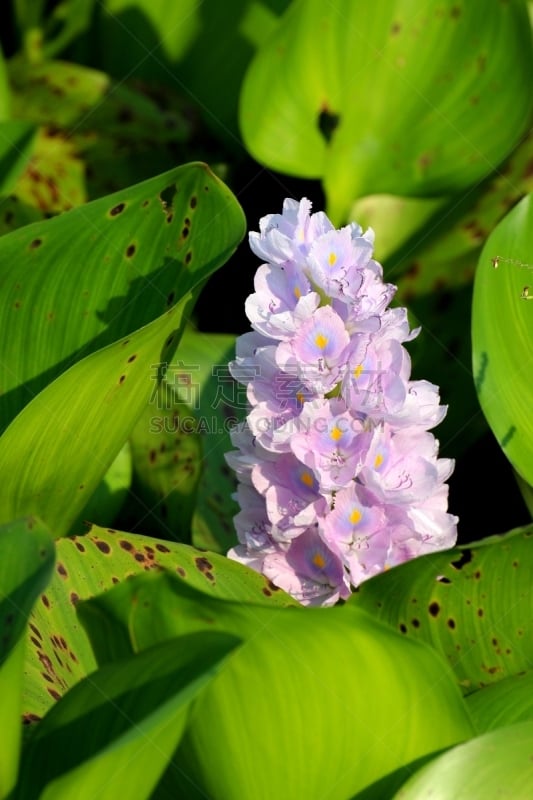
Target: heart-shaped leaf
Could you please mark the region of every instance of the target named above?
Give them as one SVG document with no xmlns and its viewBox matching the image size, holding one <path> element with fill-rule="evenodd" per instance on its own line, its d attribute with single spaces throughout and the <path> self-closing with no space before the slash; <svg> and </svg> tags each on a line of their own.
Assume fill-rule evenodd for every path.
<svg viewBox="0 0 533 800">
<path fill-rule="evenodd" d="M 252 61 L 241 94 L 240 120 L 243 137 L 254 158 L 274 169 L 307 178 L 323 178 L 330 216 L 336 223 L 346 220 L 352 201 L 366 194 L 439 195 L 460 191 L 494 170 L 520 139 L 529 125 L 532 98 L 529 79 L 533 66 L 533 52 L 528 14 L 524 3 L 473 4 L 460 0 L 448 0 L 422 8 L 415 0 L 381 0 L 372 4 L 343 0 L 326 14 L 320 0 L 292 4 L 271 36 Z"/>
</svg>

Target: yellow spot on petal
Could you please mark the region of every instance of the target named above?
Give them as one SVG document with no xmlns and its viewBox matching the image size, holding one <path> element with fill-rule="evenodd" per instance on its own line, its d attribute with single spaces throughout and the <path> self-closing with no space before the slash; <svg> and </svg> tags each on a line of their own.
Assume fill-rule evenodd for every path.
<svg viewBox="0 0 533 800">
<path fill-rule="evenodd" d="M 312 487 L 314 483 L 314 478 L 311 472 L 307 471 L 303 471 L 300 476 L 300 479 L 303 484 L 308 487 Z"/>
<path fill-rule="evenodd" d="M 342 437 L 343 433 L 343 431 L 336 425 L 331 429 L 330 434 L 331 438 L 336 442 Z"/>
<path fill-rule="evenodd" d="M 354 368 L 353 373 L 354 377 L 357 379 L 359 378 L 363 371 L 363 366 L 364 365 L 360 364 Z"/>
<path fill-rule="evenodd" d="M 305 399 L 304 394 L 301 392 L 297 392 L 296 397 L 297 400 L 299 405 L 302 406 L 304 405 Z"/>
<path fill-rule="evenodd" d="M 351 513 L 349 517 L 349 520 L 352 525 L 356 525 L 360 522 L 362 518 L 362 514 L 360 510 L 356 508 L 354 508 Z"/>
<path fill-rule="evenodd" d="M 336 253 L 332 252 L 331 251 L 328 258 L 328 262 L 330 266 L 332 266 L 336 263 L 337 259 L 337 257 Z"/>
<path fill-rule="evenodd" d="M 312 559 L 312 563 L 317 567 L 322 570 L 326 565 L 326 561 L 322 554 L 318 552 L 313 555 Z"/>
<path fill-rule="evenodd" d="M 384 460 L 384 456 L 380 453 L 378 453 L 375 458 L 374 463 L 374 465 L 375 469 L 379 469 L 382 464 Z"/>
<path fill-rule="evenodd" d="M 293 292 L 293 293 L 296 298 L 296 299 L 300 299 L 301 295 L 301 291 L 299 287 L 297 286 L 295 286 Z"/>
<path fill-rule="evenodd" d="M 323 350 L 327 345 L 329 340 L 328 337 L 320 333 L 315 337 L 315 343 L 317 347 Z"/>
</svg>

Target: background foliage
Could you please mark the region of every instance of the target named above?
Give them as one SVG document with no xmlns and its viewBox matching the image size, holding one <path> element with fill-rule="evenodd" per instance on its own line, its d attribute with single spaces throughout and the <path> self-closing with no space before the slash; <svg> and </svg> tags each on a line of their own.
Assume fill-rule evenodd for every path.
<svg viewBox="0 0 533 800">
<path fill-rule="evenodd" d="M 533 795 L 531 673 L 533 446 L 531 411 L 533 271 L 532 4 L 522 0 L 479 4 L 458 0 L 334 0 L 238 0 L 229 4 L 182 0 L 11 0 L 3 10 L 0 63 L 0 391 L 0 718 L 0 798 L 127 797 L 364 799 L 444 797 L 527 798 Z M 339 225 L 353 219 L 376 230 L 376 254 L 422 333 L 411 347 L 415 375 L 438 383 L 450 411 L 439 429 L 442 454 L 457 458 L 449 509 L 461 516 L 459 548 L 409 562 L 366 583 L 341 608 L 304 610 L 267 580 L 222 556 L 235 539 L 233 480 L 223 456 L 230 447 L 228 429 L 244 412 L 244 398 L 226 371 L 236 335 L 245 329 L 243 305 L 257 265 L 242 239 L 264 214 L 278 211 L 285 196 L 308 196 Z"/>
</svg>

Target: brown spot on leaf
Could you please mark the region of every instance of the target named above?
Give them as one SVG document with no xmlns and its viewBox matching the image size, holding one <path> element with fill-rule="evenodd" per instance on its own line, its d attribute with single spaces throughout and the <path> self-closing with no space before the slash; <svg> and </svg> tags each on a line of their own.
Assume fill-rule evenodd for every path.
<svg viewBox="0 0 533 800">
<path fill-rule="evenodd" d="M 438 602 L 434 601 L 429 605 L 428 609 L 431 616 L 436 617 L 437 617 L 440 611 L 440 605 Z"/>
<path fill-rule="evenodd" d="M 119 543 L 120 547 L 125 550 L 129 552 L 133 550 L 133 544 L 130 542 L 126 540 L 120 540 Z"/>
<path fill-rule="evenodd" d="M 455 629 L 456 625 L 455 621 L 452 617 L 447 620 L 447 624 L 450 629 Z"/>
<path fill-rule="evenodd" d="M 42 635 L 37 627 L 32 623 L 31 622 L 29 626 L 31 630 L 39 639 L 43 640 L 42 639 Z"/>
<path fill-rule="evenodd" d="M 120 376 L 119 380 L 119 384 L 123 384 L 126 378 L 126 374 L 125 376 L 124 374 Z"/>
<path fill-rule="evenodd" d="M 407 626 L 403 623 L 401 623 L 399 627 L 401 632 L 401 633 L 406 634 L 407 632 Z"/>
<path fill-rule="evenodd" d="M 126 204 L 122 202 L 113 207 L 110 211 L 110 216 L 114 217 L 122 213 L 125 208 Z"/>
<path fill-rule="evenodd" d="M 35 238 L 37 239 L 32 240 L 29 246 L 31 250 L 36 249 L 41 246 L 43 240 L 39 238 Z"/>
<path fill-rule="evenodd" d="M 198 557 L 194 560 L 199 571 L 204 574 L 208 572 L 213 569 L 213 565 L 211 563 L 207 558 L 203 557 Z"/>
<path fill-rule="evenodd" d="M 131 244 L 127 247 L 126 252 L 126 257 L 130 258 L 135 254 L 136 250 L 136 248 L 135 244 Z"/>
<path fill-rule="evenodd" d="M 176 569 L 176 572 L 181 576 L 179 577 L 185 578 L 186 576 L 186 572 L 184 568 L 180 566 L 179 565 Z"/>
<path fill-rule="evenodd" d="M 95 540 L 95 543 L 97 547 L 101 552 L 105 554 L 109 554 L 111 552 L 111 548 L 109 544 L 106 542 L 99 540 Z"/>
<path fill-rule="evenodd" d="M 75 545 L 77 549 L 81 552 L 85 552 L 85 547 L 83 543 L 79 541 L 75 541 Z"/>
<path fill-rule="evenodd" d="M 63 578 L 69 577 L 66 569 L 64 565 L 60 562 L 58 562 L 56 568 L 59 575 Z"/>
<path fill-rule="evenodd" d="M 71 592 L 69 598 L 72 605 L 76 606 L 79 601 L 79 597 L 77 593 L 75 592 Z"/>
<path fill-rule="evenodd" d="M 164 553 L 169 553 L 170 551 L 170 549 L 166 546 L 160 543 L 157 543 L 155 546 L 158 551 Z"/>
<path fill-rule="evenodd" d="M 52 663 L 49 657 L 44 653 L 39 651 L 38 657 L 48 674 L 55 676 L 55 671 Z"/>
<path fill-rule="evenodd" d="M 61 695 L 55 690 L 49 687 L 48 686 L 47 690 L 51 697 L 57 701 L 61 699 Z"/>
<path fill-rule="evenodd" d="M 190 251 L 188 251 L 185 256 L 185 264 L 188 265 L 189 265 L 192 259 L 192 252 Z"/>
<path fill-rule="evenodd" d="M 136 552 L 134 555 L 135 560 L 142 563 L 145 562 L 146 559 L 144 554 L 140 552 Z"/>
<path fill-rule="evenodd" d="M 46 608 L 50 608 L 50 602 L 47 596 L 43 594 L 41 597 L 41 599 Z"/>
</svg>

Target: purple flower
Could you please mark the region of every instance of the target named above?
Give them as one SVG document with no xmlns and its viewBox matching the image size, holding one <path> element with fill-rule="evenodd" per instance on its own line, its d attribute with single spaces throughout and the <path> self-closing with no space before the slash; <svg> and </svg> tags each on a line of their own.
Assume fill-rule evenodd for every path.
<svg viewBox="0 0 533 800">
<path fill-rule="evenodd" d="M 317 309 L 313 315 L 303 323 L 292 339 L 277 345 L 276 360 L 281 369 L 298 375 L 302 382 L 318 395 L 324 394 L 333 389 L 342 377 L 346 367 L 346 352 L 351 339 L 340 316 L 328 305 Z"/>
<path fill-rule="evenodd" d="M 351 589 L 378 573 L 419 555 L 450 547 L 455 543 L 457 518 L 447 512 L 447 480 L 453 469 L 453 461 L 438 457 L 438 442 L 429 431 L 443 419 L 447 409 L 439 403 L 438 388 L 424 380 L 411 380 L 411 360 L 404 345 L 420 332 L 409 328 L 406 309 L 388 307 L 396 288 L 383 282 L 382 267 L 372 258 L 373 234 L 352 223 L 337 231 L 323 212 L 312 214 L 309 200 L 285 200 L 282 213 L 262 218 L 259 233 L 250 233 L 250 248 L 265 262 L 258 268 L 254 283 L 255 291 L 246 302 L 246 312 L 254 330 L 237 339 L 236 357 L 229 367 L 234 378 L 245 386 L 249 407 L 246 423 L 232 430 L 231 437 L 235 450 L 225 456 L 239 478 L 236 497 L 241 509 L 234 520 L 239 542 L 227 555 L 262 573 L 305 605 L 330 605 L 349 596 Z"/>
<path fill-rule="evenodd" d="M 296 457 L 316 474 L 321 489 L 325 494 L 347 486 L 355 478 L 364 461 L 370 441 L 370 434 L 366 432 L 362 421 L 351 414 L 341 398 L 305 403 L 299 418 L 300 428 L 290 439 L 290 446 Z"/>
</svg>

